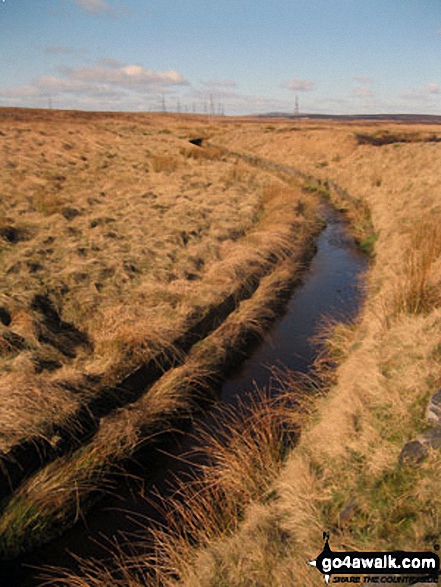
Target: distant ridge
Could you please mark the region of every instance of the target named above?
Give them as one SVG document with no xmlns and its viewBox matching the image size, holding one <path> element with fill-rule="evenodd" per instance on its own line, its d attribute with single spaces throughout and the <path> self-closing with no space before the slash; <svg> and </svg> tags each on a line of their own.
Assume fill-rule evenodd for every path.
<svg viewBox="0 0 441 587">
<path fill-rule="evenodd" d="M 271 113 L 256 115 L 261 118 L 277 118 L 300 119 L 319 119 L 332 120 L 353 121 L 362 120 L 399 122 L 433 124 L 441 124 L 441 115 L 428 115 L 406 114 L 379 114 L 371 115 L 367 114 L 355 115 L 339 115 L 317 114 L 304 114 L 299 116 L 295 116 L 278 112 L 269 112 Z"/>
</svg>

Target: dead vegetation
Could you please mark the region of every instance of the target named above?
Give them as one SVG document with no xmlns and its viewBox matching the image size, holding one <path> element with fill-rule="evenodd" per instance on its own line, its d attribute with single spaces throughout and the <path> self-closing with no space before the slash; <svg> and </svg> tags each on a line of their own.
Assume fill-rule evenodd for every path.
<svg viewBox="0 0 441 587">
<path fill-rule="evenodd" d="M 292 165 L 307 175 L 318 175 L 322 183 L 333 183 L 360 200 L 369 211 L 374 229 L 375 262 L 370 272 L 367 300 L 359 322 L 347 328 L 333 327 L 325 334 L 327 351 L 322 362 L 326 375 L 329 363 L 336 371 L 326 380 L 329 394 L 318 402 L 316 414 L 306 426 L 298 443 L 272 487 L 272 497 L 263 505 L 252 504 L 246 509 L 236 530 L 211 542 L 187 559 L 190 566 L 182 580 L 175 584 L 204 586 L 226 584 L 239 587 L 247 585 L 252 576 L 253 585 L 287 585 L 318 586 L 324 581 L 318 572 L 304 565 L 321 551 L 323 529 L 330 529 L 332 548 L 336 550 L 431 550 L 440 537 L 439 520 L 441 510 L 438 482 L 441 458 L 438 450 L 432 447 L 423 463 L 402 465 L 398 457 L 404 444 L 426 429 L 425 412 L 430 396 L 436 392 L 441 378 L 439 355 L 440 319 L 440 256 L 438 228 L 441 209 L 438 190 L 440 162 L 439 148 L 433 141 L 404 142 L 398 146 L 385 144 L 381 151 L 373 145 L 358 146 L 354 138 L 354 125 L 330 123 L 316 128 L 305 122 L 300 132 L 281 134 L 286 122 L 277 122 L 261 141 L 261 124 L 225 129 L 214 139 L 229 148 L 268 159 L 282 165 Z M 370 133 L 377 123 L 365 126 L 360 132 Z M 409 133 L 420 131 L 411 126 Z"/>
<path fill-rule="evenodd" d="M 223 127 L 213 140 L 232 149 L 298 168 L 308 175 L 318 175 L 322 182 L 335 182 L 342 189 L 362 201 L 371 218 L 374 229 L 375 262 L 370 271 L 367 301 L 358 322 L 345 328 L 333 325 L 326 333 L 325 352 L 319 370 L 328 389 L 278 476 L 270 484 L 270 492 L 264 503 L 254 499 L 223 534 L 211 534 L 198 548 L 177 529 L 160 542 L 170 574 L 161 575 L 158 585 L 214 586 L 281 585 L 320 586 L 324 578 L 304 563 L 322 551 L 322 529 L 330 529 L 333 550 L 431 550 L 439 538 L 440 505 L 438 481 L 441 461 L 439 450 L 431 448 L 422 464 L 401 465 L 398 457 L 404 444 L 427 428 L 424 418 L 429 398 L 438 389 L 441 378 L 440 347 L 440 256 L 438 226 L 441 211 L 438 191 L 440 162 L 438 145 L 430 142 L 408 142 L 376 149 L 374 145 L 364 145 L 361 151 L 353 137 L 354 125 L 330 124 L 315 128 L 303 122 L 301 132 L 282 134 L 285 122 L 278 122 L 265 132 L 265 141 L 261 141 L 261 123 Z M 204 512 L 205 502 L 195 497 L 192 506 Z M 97 585 L 103 585 L 103 576 L 93 578 Z M 374 125 L 368 125 L 359 132 L 371 132 Z M 176 559 L 167 558 L 169 553 L 180 553 Z"/>
<path fill-rule="evenodd" d="M 293 381 L 288 382 L 285 377 L 275 397 L 271 396 L 270 390 L 258 390 L 244 397 L 235 408 L 219 410 L 213 415 L 214 429 L 218 432 L 213 436 L 213 428 L 195 430 L 194 434 L 203 457 L 202 462 L 194 473 L 194 478 L 181 481 L 172 498 L 163 503 L 164 527 L 150 528 L 148 539 L 154 548 L 149 559 L 138 557 L 129 558 L 121 553 L 115 557 L 115 567 L 110 569 L 92 561 L 82 561 L 82 576 L 56 572 L 56 584 L 85 586 L 90 585 L 103 586 L 109 584 L 141 586 L 147 584 L 166 586 L 177 585 L 180 581 L 197 580 L 193 573 L 193 564 L 200 551 L 211 547 L 218 540 L 229 536 L 238 530 L 247 506 L 267 501 L 272 484 L 279 475 L 288 451 L 295 445 L 300 425 L 306 413 L 312 410 L 313 395 L 308 384 L 303 387 L 296 383 L 297 393 L 293 389 Z M 50 573 L 48 578 L 53 580 L 54 574 Z"/>
<path fill-rule="evenodd" d="M 150 117 L 20 112 L 4 111 L 0 142 L 7 161 L 1 180 L 3 196 L 0 206 L 1 261 L 4 278 L 0 295 L 4 320 L 0 334 L 0 365 L 10 381 L 24 373 L 37 398 L 40 388 L 57 385 L 58 380 L 75 382 L 80 373 L 108 385 L 118 382 L 143 362 L 151 360 L 163 347 L 172 349 L 175 339 L 234 290 L 237 276 L 225 260 L 232 258 L 244 276 L 264 260 L 265 252 L 258 259 L 252 247 L 259 246 L 257 233 L 235 248 L 235 244 L 251 231 L 262 213 L 263 199 L 255 171 L 243 168 L 239 178 L 235 162 L 221 161 L 215 152 L 187 146 L 189 141 L 176 136 L 194 132 L 194 122 L 176 128 L 176 120 Z M 45 435 L 46 408 L 39 413 L 36 402 L 31 423 L 17 403 L 16 416 L 9 397 L 7 411 L 0 419 L 15 418 L 15 435 L 3 435 L 2 451 L 8 450 L 10 441 L 25 438 L 42 423 L 41 433 Z M 70 402 L 83 401 L 81 390 Z M 63 401 L 59 401 L 60 418 L 63 418 Z M 164 128 L 163 121 L 177 131 Z M 38 302 L 44 299 L 46 311 Z M 10 393 L 4 386 L 2 396 Z"/>
<path fill-rule="evenodd" d="M 213 143 L 300 170 L 330 192 L 335 191 L 335 185 L 361 203 L 359 214 L 350 219 L 364 230 L 367 221 L 372 229 L 366 247 L 376 253 L 369 277 L 366 302 L 358 321 L 348 326 L 329 324 L 324 333 L 324 351 L 317 368 L 327 394 L 315 400 L 313 411 L 308 403 L 303 414 L 289 402 L 283 406 L 283 417 L 292 423 L 297 446 L 287 455 L 277 405 L 261 402 L 252 412 L 229 418 L 230 437 L 220 444 L 215 436 L 205 439 L 212 462 L 199 484 L 187 484 L 169 505 L 169 529 L 156 532 L 156 555 L 148 560 L 117 558 L 116 573 L 93 562 L 84 565 L 83 575 L 57 577 L 56 584 L 84 587 L 159 585 L 216 586 L 319 586 L 324 582 L 319 573 L 305 564 L 322 550 L 322 530 L 330 529 L 333 550 L 431 550 L 440 539 L 441 505 L 439 487 L 441 460 L 439 449 L 430 447 L 424 460 L 406 465 L 398 458 L 404 445 L 427 429 L 425 414 L 429 398 L 438 390 L 441 381 L 440 234 L 441 205 L 439 198 L 440 151 L 436 140 L 438 128 L 372 123 L 314 123 L 299 120 L 294 133 L 290 122 L 276 121 L 270 126 L 261 121 L 233 122 L 226 120 L 206 132 L 194 130 L 192 136 L 212 136 Z M 259 194 L 269 205 L 274 202 L 272 221 L 264 209 L 254 208 L 254 228 L 226 240 L 228 252 L 210 274 L 211 286 L 219 282 L 218 268 L 233 281 L 247 280 L 248 270 L 265 260 L 276 242 L 281 260 L 286 254 L 287 233 L 279 227 L 286 212 L 271 182 Z M 194 347 L 188 359 L 193 374 L 198 372 L 191 360 L 205 366 L 203 379 L 228 357 L 228 346 L 218 342 L 226 339 L 238 347 L 244 339 L 239 323 L 258 331 L 268 307 L 266 293 L 258 303 L 260 287 L 251 299 L 241 304 L 218 331 Z M 61 517 L 54 505 L 78 473 L 77 462 L 83 472 L 99 479 L 104 461 L 93 461 L 89 469 L 78 452 L 63 471 L 65 485 L 57 485 L 55 468 L 50 479 L 39 473 L 34 482 L 48 483 L 44 492 L 33 494 L 29 484 L 11 502 L 3 528 L 10 548 L 21 548 L 14 539 L 27 534 L 18 529 L 12 538 L 9 528 L 19 528 L 20 512 L 27 511 L 35 531 L 35 502 L 45 493 L 52 509 L 46 519 L 56 520 Z M 254 173 L 245 163 L 233 161 L 221 184 L 228 191 L 237 181 L 247 184 Z M 382 142 L 381 150 L 371 140 L 359 144 L 355 134 L 404 139 Z M 165 376 L 162 383 L 179 384 L 179 377 L 187 373 L 185 364 Z M 125 423 L 120 447 L 134 446 L 133 427 Z M 298 218 L 309 212 L 308 188 L 298 203 Z M 176 398 L 169 387 L 170 396 L 162 393 L 158 401 L 169 398 L 172 413 Z M 296 398 L 294 382 L 286 382 L 287 397 Z M 199 158 L 181 153 L 183 165 Z M 232 229 L 220 221 L 216 226 L 220 233 Z M 171 296 L 173 280 L 160 291 Z M 203 189 L 186 177 L 188 189 Z M 14 314 L 6 304 L 3 322 Z M 237 196 L 241 199 L 245 188 L 240 185 Z M 201 297 L 209 296 L 208 290 L 199 290 Z M 298 424 L 302 423 L 302 433 L 298 439 Z M 270 234 L 271 246 L 264 248 Z"/>
<path fill-rule="evenodd" d="M 2 260 L 6 277 L 1 294 L 1 367 L 6 376 L 2 378 L 0 418 L 4 432 L 1 437 L 3 485 L 7 486 L 10 463 L 18 478 L 9 479 L 11 498 L 2 502 L 3 514 L 0 524 L 2 557 L 9 557 L 46 541 L 73 523 L 98 492 L 111 485 L 114 472 L 150 437 L 168 429 L 179 415 L 188 418 L 198 397 L 199 384 L 224 368 L 247 342 L 263 330 L 274 314 L 271 306 L 280 303 L 280 288 L 285 289 L 296 269 L 295 258 L 302 256 L 317 226 L 315 207 L 298 188 L 288 188 L 276 179 L 211 149 L 190 148 L 185 134 L 194 135 L 198 124 L 169 117 L 85 115 L 88 125 L 77 115 L 50 113 L 40 117 L 32 113 L 3 117 L 3 148 L 11 161 L 1 182 L 7 198 L 2 200 Z M 151 363 L 160 374 L 172 368 L 143 398 L 121 386 L 121 400 L 114 397 L 122 380 L 127 381 Z M 21 476 L 11 456 L 28 445 L 45 446 L 35 466 L 40 472 L 22 469 Z M 208 337 L 185 358 L 190 346 L 216 329 L 231 312 L 214 345 Z M 239 302 L 251 297 L 251 305 Z M 112 413 L 114 405 L 123 409 Z"/>
</svg>

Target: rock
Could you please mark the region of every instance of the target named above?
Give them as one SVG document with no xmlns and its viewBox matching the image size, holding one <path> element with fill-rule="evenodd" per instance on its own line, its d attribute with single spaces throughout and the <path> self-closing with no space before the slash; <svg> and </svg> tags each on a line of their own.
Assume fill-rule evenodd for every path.
<svg viewBox="0 0 441 587">
<path fill-rule="evenodd" d="M 426 421 L 434 425 L 441 426 L 441 388 L 431 397 L 426 413 Z"/>
<path fill-rule="evenodd" d="M 437 449 L 441 448 L 441 427 L 437 427 L 427 431 L 423 433 L 417 437 L 417 441 L 418 441 L 426 447 L 428 448 Z"/>
<path fill-rule="evenodd" d="M 413 440 L 406 443 L 403 447 L 401 451 L 398 459 L 400 464 L 417 464 L 423 461 L 426 456 L 428 452 L 427 446 L 418 440 Z"/>
<path fill-rule="evenodd" d="M 81 213 L 81 212 L 75 208 L 68 206 L 66 206 L 62 208 L 61 212 L 65 219 L 69 221 L 82 214 Z"/>
</svg>

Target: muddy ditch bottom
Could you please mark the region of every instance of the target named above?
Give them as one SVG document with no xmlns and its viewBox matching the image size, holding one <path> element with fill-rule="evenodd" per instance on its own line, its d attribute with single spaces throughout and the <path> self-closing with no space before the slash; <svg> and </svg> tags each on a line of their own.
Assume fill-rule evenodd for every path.
<svg viewBox="0 0 441 587">
<path fill-rule="evenodd" d="M 356 317 L 362 298 L 362 277 L 368 267 L 367 259 L 358 250 L 342 215 L 326 206 L 324 212 L 326 227 L 316 240 L 316 253 L 299 286 L 294 290 L 281 317 L 275 321 L 263 340 L 250 351 L 249 358 L 230 374 L 219 390 L 220 405 L 233 406 L 246 394 L 257 388 L 269 387 L 277 392 L 277 380 L 272 377 L 273 367 L 307 373 L 317 355 L 318 348 L 311 339 L 317 334 L 326 318 L 347 322 Z M 0 585 L 10 587 L 38 587 L 44 584 L 36 567 L 51 566 L 77 570 L 76 556 L 112 564 L 110 551 L 116 544 L 129 553 L 149 552 L 149 544 L 144 540 L 145 529 L 150 523 L 161 524 L 164 519 L 160 511 L 157 493 L 164 499 L 173 494 L 176 488 L 177 478 L 185 479 L 192 475 L 200 462 L 200 454 L 197 449 L 197 440 L 190 438 L 190 427 L 187 432 L 176 437 L 164 453 L 163 448 L 141 455 L 118 487 L 117 494 L 107 496 L 61 538 L 17 560 L 0 565 Z M 210 425 L 210 413 L 201 417 L 202 423 Z"/>
</svg>

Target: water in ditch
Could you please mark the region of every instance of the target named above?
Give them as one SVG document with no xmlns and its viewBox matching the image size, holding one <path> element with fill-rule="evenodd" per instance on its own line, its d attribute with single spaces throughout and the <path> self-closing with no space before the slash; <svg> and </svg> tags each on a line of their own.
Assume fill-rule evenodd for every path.
<svg viewBox="0 0 441 587">
<path fill-rule="evenodd" d="M 357 313 L 362 297 L 362 276 L 367 267 L 367 260 L 359 252 L 342 216 L 329 208 L 324 208 L 327 225 L 317 239 L 317 250 L 300 286 L 295 289 L 282 316 L 274 323 L 262 342 L 254 348 L 250 356 L 230 375 L 223 385 L 220 394 L 222 404 L 234 405 L 240 397 L 257 386 L 261 388 L 271 384 L 271 370 L 275 367 L 307 373 L 317 354 L 317 345 L 312 342 L 326 317 L 343 321 L 351 320 Z M 182 461 L 177 453 L 188 450 L 188 441 L 184 441 L 173 457 L 157 455 L 148 457 L 134 469 L 139 479 L 133 482 L 125 480 L 117 495 L 109 497 L 90 512 L 85 520 L 81 520 L 59 540 L 19 560 L 3 565 L 0 571 L 0 585 L 11 587 L 36 587 L 43 585 L 35 566 L 61 566 L 76 569 L 75 557 L 97 558 L 104 562 L 109 556 L 109 546 L 116 543 L 121 544 L 133 542 L 140 536 L 140 526 L 149 518 L 158 519 L 159 515 L 152 504 L 152 488 L 157 488 L 163 494 L 172 491 L 174 476 L 187 474 L 192 465 Z M 155 471 L 152 477 L 152 462 Z"/>
</svg>

